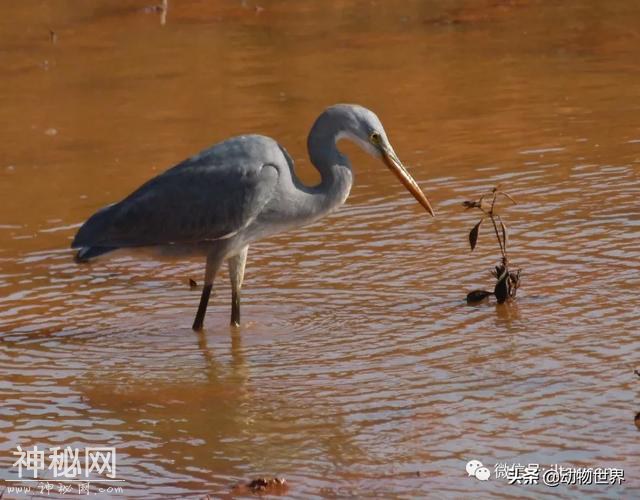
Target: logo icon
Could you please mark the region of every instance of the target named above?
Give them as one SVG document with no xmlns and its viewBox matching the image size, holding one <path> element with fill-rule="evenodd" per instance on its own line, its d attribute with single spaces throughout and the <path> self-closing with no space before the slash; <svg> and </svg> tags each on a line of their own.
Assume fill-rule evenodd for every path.
<svg viewBox="0 0 640 500">
<path fill-rule="evenodd" d="M 476 460 L 470 460 L 466 465 L 466 471 L 469 476 L 473 476 L 477 479 L 481 481 L 487 481 L 490 477 L 490 473 L 489 469 L 485 467 L 480 461 Z"/>
</svg>

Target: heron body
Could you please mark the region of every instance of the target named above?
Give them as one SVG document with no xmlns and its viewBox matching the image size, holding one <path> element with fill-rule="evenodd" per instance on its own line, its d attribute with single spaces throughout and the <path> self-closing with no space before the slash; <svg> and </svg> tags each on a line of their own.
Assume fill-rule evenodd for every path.
<svg viewBox="0 0 640 500">
<path fill-rule="evenodd" d="M 215 276 L 224 262 L 228 260 L 232 289 L 232 306 L 231 323 L 238 326 L 240 319 L 240 295 L 249 245 L 255 241 L 292 228 L 306 225 L 326 215 L 346 201 L 353 182 L 351 166 L 348 160 L 338 149 L 336 143 L 343 138 L 351 139 L 373 155 L 382 159 L 425 208 L 434 215 L 428 200 L 397 158 L 376 115 L 365 108 L 355 105 L 337 105 L 326 109 L 315 122 L 308 137 L 307 145 L 311 161 L 320 173 L 321 181 L 317 186 L 306 186 L 296 177 L 292 159 L 284 148 L 271 138 L 259 135 L 245 135 L 231 138 L 199 153 L 150 180 L 123 200 L 98 211 L 81 226 L 72 243 L 72 248 L 78 248 L 77 261 L 85 261 L 119 248 L 153 247 L 162 252 L 207 256 L 203 291 L 193 327 L 196 331 L 201 329 Z"/>
</svg>

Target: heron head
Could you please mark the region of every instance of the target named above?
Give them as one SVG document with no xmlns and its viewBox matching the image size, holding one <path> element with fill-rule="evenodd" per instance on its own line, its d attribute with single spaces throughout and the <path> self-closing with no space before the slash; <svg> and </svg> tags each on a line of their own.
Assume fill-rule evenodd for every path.
<svg viewBox="0 0 640 500">
<path fill-rule="evenodd" d="M 436 216 L 429 201 L 417 183 L 404 166 L 396 154 L 378 117 L 371 111 L 361 106 L 355 105 L 339 105 L 334 108 L 341 108 L 343 116 L 343 127 L 337 135 L 336 141 L 343 137 L 351 139 L 369 154 L 382 160 L 385 164 L 397 177 L 405 187 L 425 209 L 432 216 Z"/>
</svg>

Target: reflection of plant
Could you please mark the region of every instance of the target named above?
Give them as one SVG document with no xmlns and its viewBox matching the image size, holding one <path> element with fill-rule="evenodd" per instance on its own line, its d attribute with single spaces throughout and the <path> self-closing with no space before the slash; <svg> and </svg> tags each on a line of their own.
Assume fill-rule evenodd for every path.
<svg viewBox="0 0 640 500">
<path fill-rule="evenodd" d="M 469 240 L 472 252 L 475 248 L 478 240 L 480 227 L 487 218 L 491 221 L 502 255 L 501 264 L 496 266 L 492 273 L 497 281 L 493 292 L 482 290 L 476 290 L 468 294 L 467 302 L 475 302 L 481 300 L 490 295 L 495 295 L 498 303 L 502 303 L 509 299 L 515 298 L 520 281 L 520 269 L 512 271 L 509 268 L 509 262 L 507 250 L 508 242 L 508 233 L 507 228 L 496 210 L 496 202 L 499 197 L 503 197 L 516 204 L 515 200 L 507 193 L 500 190 L 497 185 L 489 192 L 484 194 L 476 201 L 464 201 L 463 206 L 467 209 L 477 208 L 484 214 L 480 220 L 471 230 L 469 234 Z"/>
</svg>

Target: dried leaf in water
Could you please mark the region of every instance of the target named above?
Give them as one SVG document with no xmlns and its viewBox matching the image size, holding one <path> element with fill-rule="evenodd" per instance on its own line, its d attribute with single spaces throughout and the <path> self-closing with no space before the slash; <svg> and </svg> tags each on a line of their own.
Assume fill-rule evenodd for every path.
<svg viewBox="0 0 640 500">
<path fill-rule="evenodd" d="M 253 480 L 247 484 L 248 489 L 255 493 L 272 493 L 283 490 L 287 488 L 286 480 L 283 478 L 258 478 Z"/>
<path fill-rule="evenodd" d="M 509 293 L 511 297 L 515 299 L 517 292 L 518 287 L 519 289 L 520 283 L 520 274 L 521 270 L 519 269 L 516 271 L 510 271 L 508 280 L 509 284 Z"/>
<path fill-rule="evenodd" d="M 507 230 L 506 226 L 501 219 L 500 222 L 502 231 L 502 235 L 503 245 L 506 253 L 507 245 Z"/>
<path fill-rule="evenodd" d="M 484 219 L 481 219 L 472 229 L 469 234 L 469 240 L 472 252 L 475 249 L 477 242 L 479 234 L 479 230 L 480 226 Z"/>
<path fill-rule="evenodd" d="M 498 303 L 501 304 L 505 302 L 509 296 L 508 273 L 503 272 L 495 286 L 494 293 L 496 297 Z"/>
<path fill-rule="evenodd" d="M 484 290 L 474 290 L 468 294 L 466 299 L 468 304 L 480 302 L 492 294 L 493 296 L 493 292 L 491 292 Z"/>
<path fill-rule="evenodd" d="M 507 193 L 503 191 L 500 191 L 498 194 L 502 195 L 509 199 L 513 204 L 517 204 L 517 202 Z"/>
<path fill-rule="evenodd" d="M 476 201 L 465 201 L 464 200 L 463 205 L 466 209 L 476 208 L 480 208 L 480 204 Z"/>
<path fill-rule="evenodd" d="M 198 286 L 196 281 L 190 278 L 189 280 L 189 284 L 191 288 L 194 288 Z"/>
<path fill-rule="evenodd" d="M 241 483 L 234 486 L 232 490 L 232 494 L 246 496 L 250 494 L 267 495 L 277 495 L 286 493 L 288 490 L 288 483 L 284 478 L 272 477 L 262 477 L 254 479 L 247 483 Z"/>
</svg>

